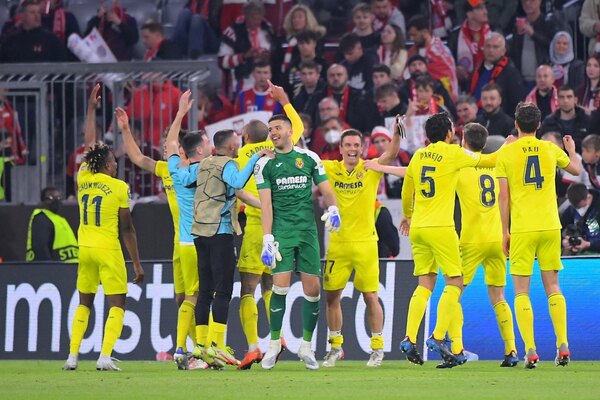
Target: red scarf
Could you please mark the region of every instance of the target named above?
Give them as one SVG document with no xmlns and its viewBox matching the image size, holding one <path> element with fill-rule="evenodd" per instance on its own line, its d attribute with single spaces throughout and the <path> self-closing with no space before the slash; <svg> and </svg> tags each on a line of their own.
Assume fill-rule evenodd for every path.
<svg viewBox="0 0 600 400">
<path fill-rule="evenodd" d="M 202 4 L 200 8 L 200 10 L 198 6 L 198 0 L 190 0 L 188 3 L 191 13 L 194 14 L 200 13 L 202 16 L 208 19 L 209 5 L 210 7 L 210 0 L 206 0 L 202 1 Z"/>
<path fill-rule="evenodd" d="M 430 9 L 432 29 L 432 33 L 437 36 L 447 34 L 447 29 L 451 28 L 452 24 L 451 20 L 446 11 L 444 7 L 444 0 L 430 0 Z"/>
<path fill-rule="evenodd" d="M 285 53 L 283 60 L 281 71 L 284 73 L 286 72 L 290 64 L 292 58 L 293 52 L 297 45 L 297 40 L 295 37 L 291 37 L 287 44 L 286 50 Z"/>
<path fill-rule="evenodd" d="M 415 115 L 433 115 L 439 112 L 439 108 L 438 104 L 435 100 L 435 96 L 432 96 L 427 107 L 423 107 L 419 104 L 416 112 Z"/>
<path fill-rule="evenodd" d="M 453 100 L 456 100 L 458 96 L 458 82 L 456 72 L 456 65 L 452 54 L 439 37 L 433 37 L 431 43 L 425 50 L 425 57 L 428 63 L 428 71 L 431 77 L 434 79 L 440 80 L 449 93 Z M 408 58 L 419 53 L 419 49 L 414 46 L 409 50 Z"/>
<path fill-rule="evenodd" d="M 144 57 L 144 61 L 150 61 L 156 58 L 158 52 L 164 40 L 164 39 L 154 48 L 148 49 L 145 54 Z"/>
<path fill-rule="evenodd" d="M 509 63 L 509 59 L 507 57 L 503 57 L 495 64 L 491 74 L 490 83 L 494 83 L 498 77 L 503 71 Z M 470 90 L 470 94 L 473 94 L 474 92 L 480 77 L 480 68 L 477 68 L 474 72 L 471 84 Z"/>
<path fill-rule="evenodd" d="M 550 102 L 551 113 L 555 111 L 559 108 L 558 101 L 557 93 L 557 89 L 553 86 L 551 90 L 552 90 Z M 535 86 L 526 97 L 525 100 L 526 102 L 530 102 L 537 105 L 537 89 Z"/>
<path fill-rule="evenodd" d="M 348 85 L 345 86 L 341 101 L 339 105 L 340 107 L 340 113 L 339 117 L 344 121 L 346 121 L 346 114 L 348 106 L 349 97 L 350 89 Z M 327 92 L 327 97 L 334 97 L 333 94 L 331 87 L 328 87 Z"/>
<path fill-rule="evenodd" d="M 484 24 L 479 31 L 474 31 L 469 28 L 466 19 L 462 26 L 458 37 L 457 60 L 457 64 L 463 66 L 470 72 L 476 71 L 484 60 L 483 49 L 486 35 L 490 32 L 490 28 L 488 24 Z M 477 40 L 476 41 L 474 35 L 478 35 Z"/>
<path fill-rule="evenodd" d="M 61 7 L 55 9 L 53 13 L 53 23 L 52 30 L 53 34 L 59 38 L 63 42 L 65 41 L 66 29 L 66 10 Z"/>
</svg>

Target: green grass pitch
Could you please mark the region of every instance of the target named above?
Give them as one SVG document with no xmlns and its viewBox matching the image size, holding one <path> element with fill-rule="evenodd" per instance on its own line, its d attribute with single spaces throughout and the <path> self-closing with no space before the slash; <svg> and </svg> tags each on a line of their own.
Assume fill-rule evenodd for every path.
<svg viewBox="0 0 600 400">
<path fill-rule="evenodd" d="M 248 371 L 226 370 L 177 371 L 174 363 L 160 362 L 120 362 L 121 372 L 101 372 L 95 370 L 95 362 L 82 360 L 77 371 L 61 371 L 61 361 L 0 361 L 0 398 L 5 399 L 148 399 L 166 398 L 189 399 L 277 399 L 341 399 L 377 400 L 382 399 L 529 399 L 600 399 L 600 362 L 574 362 L 566 368 L 555 367 L 552 361 L 541 361 L 537 370 L 524 370 L 521 364 L 514 368 L 499 368 L 499 362 L 473 362 L 451 370 L 437 370 L 435 361 L 430 361 L 420 368 L 405 361 L 384 361 L 382 368 L 368 369 L 362 361 L 341 361 L 336 368 L 308 372 L 300 362 L 282 361 L 271 371 L 263 371 L 258 364 Z"/>
</svg>

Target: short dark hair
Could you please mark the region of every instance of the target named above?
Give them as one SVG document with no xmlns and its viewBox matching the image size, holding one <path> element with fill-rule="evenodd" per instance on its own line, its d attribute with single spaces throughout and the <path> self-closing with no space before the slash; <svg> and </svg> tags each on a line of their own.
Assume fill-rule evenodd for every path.
<svg viewBox="0 0 600 400">
<path fill-rule="evenodd" d="M 249 0 L 243 7 L 243 13 L 244 15 L 248 15 L 251 13 L 260 13 L 264 15 L 265 11 L 264 5 L 263 5 L 262 1 L 254 0 Z"/>
<path fill-rule="evenodd" d="M 108 161 L 109 155 L 111 152 L 109 146 L 103 143 L 94 143 L 90 148 L 84 157 L 84 161 L 87 163 L 89 168 L 93 173 L 97 173 L 101 171 Z"/>
<path fill-rule="evenodd" d="M 572 86 L 568 84 L 561 85 L 558 89 L 557 93 L 569 91 L 572 91 L 575 96 L 576 96 L 576 92 L 573 86 Z"/>
<path fill-rule="evenodd" d="M 393 83 L 388 83 L 381 86 L 375 90 L 375 99 L 379 99 L 383 97 L 388 96 L 395 94 L 393 93 L 398 94 L 396 87 Z"/>
<path fill-rule="evenodd" d="M 568 187 L 567 192 L 567 198 L 573 207 L 577 207 L 579 203 L 587 198 L 589 192 L 587 188 L 584 184 L 580 183 L 573 183 Z"/>
<path fill-rule="evenodd" d="M 386 74 L 389 76 L 391 76 L 391 70 L 389 66 L 384 64 L 375 64 L 372 69 L 372 73 L 379 72 L 381 72 Z"/>
<path fill-rule="evenodd" d="M 252 70 L 253 72 L 256 68 L 271 67 L 271 65 L 269 59 L 265 57 L 258 57 L 254 62 L 252 66 Z"/>
<path fill-rule="evenodd" d="M 203 138 L 206 134 L 206 132 L 202 130 L 198 131 L 189 132 L 185 135 L 181 141 L 181 145 L 187 158 L 193 158 L 196 154 L 196 149 L 203 143 Z"/>
<path fill-rule="evenodd" d="M 478 152 L 481 151 L 485 147 L 488 135 L 487 129 L 482 125 L 478 123 L 467 123 L 463 129 L 463 134 L 465 141 L 469 146 L 470 150 Z"/>
<path fill-rule="evenodd" d="M 21 6 L 18 6 L 21 12 L 22 12 L 28 7 L 34 5 L 40 5 L 40 4 L 39 0 L 25 0 L 19 5 Z"/>
<path fill-rule="evenodd" d="M 521 102 L 516 106 L 515 115 L 515 120 L 518 127 L 522 132 L 527 133 L 535 133 L 539 126 L 541 119 L 541 112 L 535 104 L 527 102 Z"/>
<path fill-rule="evenodd" d="M 429 20 L 426 16 L 418 14 L 410 18 L 407 24 L 407 32 L 411 28 L 413 27 L 419 31 L 424 30 L 429 30 Z"/>
<path fill-rule="evenodd" d="M 445 140 L 448 132 L 452 130 L 452 123 L 450 117 L 445 112 L 441 112 L 433 115 L 428 118 L 425 124 L 425 129 L 426 135 L 430 142 L 434 143 Z"/>
<path fill-rule="evenodd" d="M 141 27 L 141 30 L 148 30 L 151 32 L 164 34 L 164 28 L 161 23 L 154 19 L 150 19 L 146 21 L 145 21 Z"/>
<path fill-rule="evenodd" d="M 477 101 L 473 96 L 464 94 L 459 96 L 455 104 L 456 104 L 457 107 L 460 103 L 461 104 L 465 103 L 473 105 L 477 105 Z"/>
<path fill-rule="evenodd" d="M 230 139 L 236 135 L 235 131 L 231 129 L 223 129 L 225 130 L 220 130 L 216 132 L 213 138 L 214 145 L 216 149 L 222 149 L 227 143 Z"/>
<path fill-rule="evenodd" d="M 307 43 L 311 41 L 317 42 L 319 38 L 319 37 L 318 33 L 312 30 L 306 29 L 297 33 L 295 36 L 298 43 Z"/>
<path fill-rule="evenodd" d="M 588 150 L 592 149 L 596 151 L 600 151 L 600 135 L 595 134 L 592 134 L 585 136 L 583 140 L 582 141 L 582 148 L 584 148 Z"/>
<path fill-rule="evenodd" d="M 348 52 L 352 50 L 359 44 L 361 44 L 361 42 L 360 38 L 357 34 L 353 33 L 347 33 L 342 36 L 342 37 L 339 44 L 339 48 L 340 50 L 343 54 Z"/>
<path fill-rule="evenodd" d="M 343 142 L 346 137 L 355 136 L 360 138 L 362 144 L 363 138 L 363 136 L 361 132 L 355 129 L 351 128 L 350 128 L 342 131 L 341 135 L 340 144 L 343 143 Z"/>
<path fill-rule="evenodd" d="M 184 137 L 190 132 L 186 129 L 180 129 L 179 133 L 178 134 L 178 142 L 179 146 L 183 147 L 183 141 Z M 168 133 L 167 134 L 168 136 Z"/>
<path fill-rule="evenodd" d="M 486 92 L 496 90 L 499 94 L 502 99 L 503 97 L 502 90 L 500 86 L 497 84 L 493 82 L 489 82 L 482 87 L 481 92 Z"/>
<path fill-rule="evenodd" d="M 313 61 L 304 61 L 300 63 L 298 68 L 301 72 L 302 69 L 311 69 L 316 71 L 319 72 L 319 68 L 318 64 Z"/>
<path fill-rule="evenodd" d="M 418 77 L 414 79 L 414 83 L 415 89 L 428 87 L 432 89 L 433 91 L 434 85 L 434 81 L 427 75 L 419 75 Z"/>
<path fill-rule="evenodd" d="M 40 201 L 45 202 L 43 201 L 49 200 L 50 194 L 50 193 L 55 192 L 60 192 L 58 188 L 53 186 L 49 186 L 44 188 L 43 188 L 40 194 Z"/>
<path fill-rule="evenodd" d="M 286 123 L 291 127 L 292 125 L 291 121 L 286 115 L 282 114 L 275 114 L 270 118 L 268 122 L 277 121 L 279 120 L 282 121 Z"/>
<path fill-rule="evenodd" d="M 245 131 L 249 138 L 251 143 L 256 143 L 261 142 L 267 140 L 268 136 L 268 127 L 262 121 L 258 120 L 252 120 L 247 123 L 245 127 Z"/>
<path fill-rule="evenodd" d="M 370 13 L 372 14 L 373 13 L 372 9 L 370 5 L 364 2 L 361 2 L 357 4 L 352 8 L 351 14 L 353 17 L 355 13 L 359 12 Z"/>
<path fill-rule="evenodd" d="M 341 118 L 333 116 L 323 119 L 320 123 L 320 124 L 322 127 L 324 126 L 332 120 L 336 120 L 340 125 L 341 126 L 343 126 L 343 121 Z"/>
</svg>

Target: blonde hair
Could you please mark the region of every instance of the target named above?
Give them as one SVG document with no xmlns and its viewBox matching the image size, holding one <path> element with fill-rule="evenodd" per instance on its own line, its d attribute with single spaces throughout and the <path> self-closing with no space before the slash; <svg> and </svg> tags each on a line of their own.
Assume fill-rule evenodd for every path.
<svg viewBox="0 0 600 400">
<path fill-rule="evenodd" d="M 284 18 L 283 26 L 286 33 L 290 37 L 295 35 L 300 32 L 293 31 L 292 22 L 292 17 L 293 13 L 299 10 L 303 11 L 306 17 L 306 27 L 302 30 L 310 30 L 316 32 L 320 38 L 324 37 L 326 32 L 326 28 L 320 25 L 317 21 L 315 16 L 311 10 L 306 6 L 301 4 L 297 4 L 291 8 Z"/>
</svg>

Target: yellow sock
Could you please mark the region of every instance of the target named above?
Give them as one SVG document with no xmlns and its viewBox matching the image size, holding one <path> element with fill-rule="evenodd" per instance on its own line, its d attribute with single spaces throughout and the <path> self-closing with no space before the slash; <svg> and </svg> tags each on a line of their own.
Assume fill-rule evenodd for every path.
<svg viewBox="0 0 600 400">
<path fill-rule="evenodd" d="M 208 331 L 207 334 L 204 344 L 206 346 L 211 346 L 212 342 L 216 342 L 214 330 L 214 322 L 212 312 L 210 312 L 209 315 Z"/>
<path fill-rule="evenodd" d="M 514 307 L 515 311 L 518 328 L 525 345 L 525 354 L 531 349 L 536 350 L 534 335 L 534 317 L 529 295 L 525 293 L 516 294 Z"/>
<path fill-rule="evenodd" d="M 451 350 L 453 354 L 459 354 L 464 348 L 462 335 L 464 318 L 461 304 L 459 302 L 454 309 L 454 315 L 452 319 L 448 328 L 448 335 L 451 342 Z"/>
<path fill-rule="evenodd" d="M 70 345 L 70 353 L 75 355 L 79 353 L 81 342 L 85 333 L 87 329 L 89 318 L 90 312 L 90 308 L 84 305 L 78 305 L 77 309 L 76 309 L 72 323 L 72 333 Z"/>
<path fill-rule="evenodd" d="M 553 325 L 556 337 L 556 345 L 558 349 L 564 342 L 568 347 L 567 334 L 567 317 L 566 302 L 564 296 L 560 293 L 553 293 L 548 298 L 549 311 Z"/>
<path fill-rule="evenodd" d="M 431 291 L 422 286 L 417 286 L 410 301 L 407 318 L 407 322 L 406 335 L 412 343 L 416 343 L 419 327 L 426 309 L 428 301 L 431 295 Z"/>
<path fill-rule="evenodd" d="M 217 347 L 221 349 L 225 347 L 225 336 L 226 324 L 218 323 L 217 323 L 213 321 L 212 323 L 215 340 Z"/>
<path fill-rule="evenodd" d="M 341 331 L 330 331 L 329 333 L 329 337 L 328 341 L 331 345 L 331 348 L 341 348 L 344 341 L 343 334 L 342 336 Z"/>
<path fill-rule="evenodd" d="M 187 351 L 186 345 L 186 341 L 189 330 L 190 324 L 195 312 L 195 306 L 192 302 L 185 300 L 179 308 L 177 326 L 177 348 L 182 348 L 184 352 Z"/>
<path fill-rule="evenodd" d="M 381 333 L 373 333 L 371 339 L 371 349 L 374 350 L 379 350 L 384 348 L 384 339 Z"/>
<path fill-rule="evenodd" d="M 196 329 L 196 344 L 198 344 L 205 347 L 207 340 L 209 326 L 207 325 L 197 325 L 195 329 Z"/>
<path fill-rule="evenodd" d="M 515 337 L 514 333 L 513 316 L 510 308 L 508 304 L 504 299 L 494 305 L 493 308 L 495 313 L 498 326 L 501 336 L 504 342 L 504 354 L 506 355 L 513 351 L 516 352 Z"/>
<path fill-rule="evenodd" d="M 192 319 L 190 320 L 190 324 L 188 330 L 188 334 L 193 343 L 196 344 L 197 342 L 196 332 L 196 328 L 195 313 L 192 315 Z"/>
<path fill-rule="evenodd" d="M 243 295 L 240 301 L 240 319 L 245 336 L 247 340 L 248 346 L 258 344 L 258 309 L 253 295 Z"/>
<path fill-rule="evenodd" d="M 270 304 L 272 292 L 273 291 L 269 290 L 265 292 L 264 293 L 262 296 L 264 302 L 266 313 L 269 322 L 270 324 Z"/>
<path fill-rule="evenodd" d="M 111 307 L 109 313 L 105 326 L 104 336 L 101 350 L 101 354 L 105 355 L 110 357 L 116 341 L 120 336 L 122 331 L 125 309 L 118 307 Z"/>
<path fill-rule="evenodd" d="M 433 338 L 440 340 L 444 338 L 451 321 L 455 316 L 455 309 L 459 302 L 461 290 L 458 286 L 446 285 L 438 303 L 437 312 L 437 318 L 436 325 L 433 332 Z"/>
</svg>

